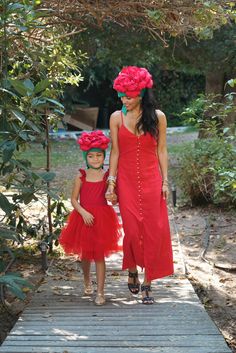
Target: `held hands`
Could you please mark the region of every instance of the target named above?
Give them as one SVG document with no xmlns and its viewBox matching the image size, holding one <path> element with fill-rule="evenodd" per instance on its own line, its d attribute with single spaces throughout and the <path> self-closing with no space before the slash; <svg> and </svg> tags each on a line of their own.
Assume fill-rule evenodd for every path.
<svg viewBox="0 0 236 353">
<path fill-rule="evenodd" d="M 117 196 L 114 190 L 114 186 L 112 185 L 108 185 L 108 186 L 105 196 L 106 200 L 112 203 L 112 205 L 115 205 L 117 202 Z"/>
<path fill-rule="evenodd" d="M 94 222 L 94 216 L 92 214 L 85 210 L 84 210 L 80 213 L 83 219 L 84 223 L 88 226 L 92 226 Z"/>
</svg>

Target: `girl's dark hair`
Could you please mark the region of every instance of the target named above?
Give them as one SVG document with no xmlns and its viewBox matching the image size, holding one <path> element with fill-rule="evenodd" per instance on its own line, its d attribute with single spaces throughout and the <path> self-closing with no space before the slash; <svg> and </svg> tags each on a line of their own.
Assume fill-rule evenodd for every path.
<svg viewBox="0 0 236 353">
<path fill-rule="evenodd" d="M 148 88 L 147 88 L 142 99 L 141 103 L 142 111 L 142 115 L 136 126 L 137 130 L 140 131 L 142 130 L 145 134 L 149 133 L 156 139 L 157 139 L 158 133 L 158 129 L 157 125 L 158 125 L 156 110 L 156 102 L 153 93 L 152 89 Z"/>
</svg>

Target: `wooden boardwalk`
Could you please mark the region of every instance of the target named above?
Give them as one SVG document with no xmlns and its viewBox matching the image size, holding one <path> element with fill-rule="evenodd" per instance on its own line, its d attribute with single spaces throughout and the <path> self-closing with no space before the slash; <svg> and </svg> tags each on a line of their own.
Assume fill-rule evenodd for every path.
<svg viewBox="0 0 236 353">
<path fill-rule="evenodd" d="M 99 308 L 93 304 L 93 297 L 83 296 L 82 271 L 77 271 L 78 263 L 72 263 L 73 268 L 69 277 L 63 276 L 63 271 L 55 265 L 50 268 L 51 275 L 47 276 L 37 292 L 0 348 L 1 353 L 25 353 L 34 352 L 41 353 L 45 352 L 52 353 L 159 353 L 227 353 L 231 352 L 222 336 L 200 302 L 191 285 L 184 275 L 178 249 L 177 239 L 173 238 L 176 271 L 175 276 L 153 282 L 153 292 L 155 299 L 155 304 L 151 306 L 145 306 L 141 304 L 141 296 L 132 296 L 127 289 L 127 275 L 120 271 L 121 265 L 121 254 L 114 255 L 107 260 L 106 305 Z"/>
</svg>

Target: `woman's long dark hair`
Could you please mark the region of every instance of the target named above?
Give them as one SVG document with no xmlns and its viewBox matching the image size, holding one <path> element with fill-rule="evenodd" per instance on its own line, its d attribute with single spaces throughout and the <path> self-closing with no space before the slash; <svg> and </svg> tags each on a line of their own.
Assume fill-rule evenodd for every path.
<svg viewBox="0 0 236 353">
<path fill-rule="evenodd" d="M 155 139 L 157 139 L 158 133 L 158 123 L 156 111 L 156 102 L 153 93 L 152 89 L 148 88 L 147 88 L 142 99 L 141 103 L 142 111 L 142 115 L 136 126 L 136 127 L 138 131 L 143 131 L 146 135 L 146 133 L 150 133 Z"/>
</svg>

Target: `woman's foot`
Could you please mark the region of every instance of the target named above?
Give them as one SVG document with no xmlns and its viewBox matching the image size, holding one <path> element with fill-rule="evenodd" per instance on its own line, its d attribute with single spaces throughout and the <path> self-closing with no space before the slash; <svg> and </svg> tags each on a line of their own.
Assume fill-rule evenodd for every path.
<svg viewBox="0 0 236 353">
<path fill-rule="evenodd" d="M 98 305 L 100 306 L 105 304 L 105 298 L 103 293 L 97 293 L 94 303 L 96 304 L 94 305 Z"/>
<path fill-rule="evenodd" d="M 84 285 L 84 294 L 87 295 L 92 295 L 94 291 L 93 288 L 92 284 L 90 283 L 86 285 Z"/>
<path fill-rule="evenodd" d="M 149 305 L 154 303 L 154 299 L 151 295 L 150 297 L 151 291 L 151 285 L 144 284 L 141 286 L 142 298 L 142 303 L 146 305 Z"/>
<path fill-rule="evenodd" d="M 131 293 L 136 295 L 137 294 L 139 293 L 140 289 L 140 283 L 138 279 L 138 272 L 133 272 L 129 271 L 128 274 L 128 287 Z"/>
</svg>

